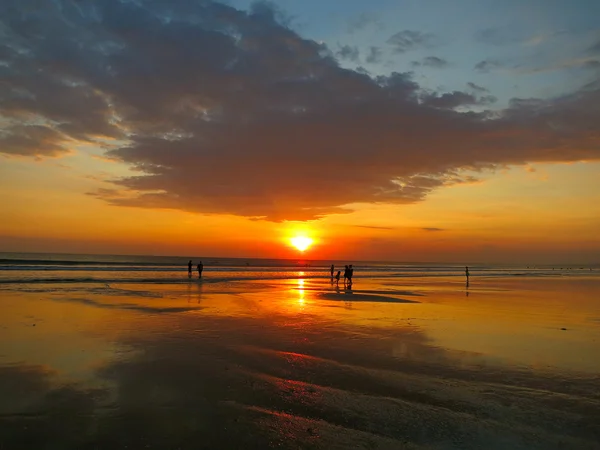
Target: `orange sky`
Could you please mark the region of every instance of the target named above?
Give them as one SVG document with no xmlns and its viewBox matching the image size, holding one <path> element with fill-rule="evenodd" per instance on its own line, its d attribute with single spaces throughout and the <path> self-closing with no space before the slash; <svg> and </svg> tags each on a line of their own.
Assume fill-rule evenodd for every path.
<svg viewBox="0 0 600 450">
<path fill-rule="evenodd" d="M 579 8 L 557 2 L 541 9 L 498 2 L 492 15 L 484 4 L 436 2 L 437 17 L 418 1 L 408 10 L 391 2 L 347 0 L 343 8 L 326 2 L 287 2 L 283 5 L 241 0 L 201 2 L 106 2 L 90 0 L 67 9 L 59 2 L 40 2 L 34 12 L 23 3 L 2 12 L 0 107 L 0 251 L 12 251 L 365 260 L 600 264 L 600 109 L 600 42 L 591 0 Z M 315 242 L 303 255 L 290 245 L 290 239 L 302 234 Z"/>
<path fill-rule="evenodd" d="M 126 168 L 115 162 L 103 162 L 84 152 L 62 158 L 34 161 L 23 159 L 4 159 L 0 168 L 0 194 L 4 199 L 0 223 L 0 250 L 96 253 L 259 257 L 325 259 L 425 261 L 544 262 L 596 262 L 600 246 L 600 177 L 596 176 L 600 167 L 599 163 L 547 164 L 514 168 L 486 174 L 483 181 L 441 188 L 433 193 L 424 201 L 408 205 L 362 204 L 348 205 L 349 214 L 333 214 L 318 220 L 303 222 L 272 222 L 218 214 L 207 215 L 164 209 L 152 209 L 110 205 L 88 193 L 106 184 L 98 179 L 104 171 L 125 172 Z M 306 235 L 315 241 L 303 255 L 289 245 L 289 239 L 297 235 Z"/>
</svg>

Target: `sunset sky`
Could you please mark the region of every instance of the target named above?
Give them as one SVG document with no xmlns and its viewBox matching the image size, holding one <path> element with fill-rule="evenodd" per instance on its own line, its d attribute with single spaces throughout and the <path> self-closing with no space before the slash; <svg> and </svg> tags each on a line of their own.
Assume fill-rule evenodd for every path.
<svg viewBox="0 0 600 450">
<path fill-rule="evenodd" d="M 600 2 L 596 0 L 284 0 L 275 2 L 174 0 L 4 0 L 0 6 L 0 251 L 264 257 L 298 258 L 300 253 L 288 244 L 292 237 L 305 236 L 315 240 L 302 256 L 311 259 L 477 262 L 600 263 Z"/>
</svg>

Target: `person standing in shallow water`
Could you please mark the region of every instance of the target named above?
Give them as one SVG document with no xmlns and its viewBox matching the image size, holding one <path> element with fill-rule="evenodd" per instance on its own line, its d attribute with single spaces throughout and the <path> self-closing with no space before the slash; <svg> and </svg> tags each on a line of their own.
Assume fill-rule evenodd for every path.
<svg viewBox="0 0 600 450">
<path fill-rule="evenodd" d="M 348 268 L 348 287 L 351 287 L 352 285 L 353 270 L 353 266 L 351 265 L 349 265 Z"/>
<path fill-rule="evenodd" d="M 201 279 L 202 275 L 203 267 L 203 263 L 200 261 L 197 266 L 198 276 L 199 279 Z"/>
<path fill-rule="evenodd" d="M 468 266 L 465 266 L 465 273 L 467 286 L 469 283 L 469 279 L 470 273 L 469 275 L 469 270 Z"/>
<path fill-rule="evenodd" d="M 192 276 L 192 260 L 189 260 L 188 265 L 188 277 L 191 278 Z"/>
<path fill-rule="evenodd" d="M 330 268 L 331 279 L 333 280 L 334 274 L 334 265 L 332 264 Z"/>
<path fill-rule="evenodd" d="M 339 283 L 341 272 L 342 271 L 338 271 L 335 277 L 336 281 L 336 285 L 339 286 Z"/>
</svg>

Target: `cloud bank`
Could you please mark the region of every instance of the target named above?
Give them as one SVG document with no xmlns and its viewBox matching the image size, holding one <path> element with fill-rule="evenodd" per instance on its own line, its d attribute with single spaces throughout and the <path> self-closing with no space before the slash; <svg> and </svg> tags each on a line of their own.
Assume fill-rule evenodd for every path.
<svg viewBox="0 0 600 450">
<path fill-rule="evenodd" d="M 112 180 L 115 188 L 95 192 L 96 196 L 116 205 L 169 208 L 206 213 L 223 213 L 274 220 L 305 220 L 347 210 L 341 206 L 361 202 L 409 203 L 422 200 L 430 191 L 445 185 L 473 181 L 461 174 L 465 169 L 480 170 L 508 164 L 599 159 L 600 83 L 590 83 L 579 92 L 553 100 L 517 99 L 503 112 L 464 112 L 466 106 L 490 104 L 495 99 L 485 91 L 434 93 L 423 90 L 410 72 L 375 77 L 339 67 L 334 51 L 291 30 L 269 6 L 260 3 L 247 12 L 214 1 L 162 0 L 127 1 L 57 0 L 49 2 L 7 0 L 0 5 L 3 38 L 0 45 L 0 152 L 10 156 L 57 156 L 68 153 L 73 143 L 110 139 L 122 144 L 105 155 L 132 166 L 138 175 Z M 398 53 L 420 45 L 431 45 L 432 36 L 419 32 L 399 32 L 392 41 Z"/>
</svg>

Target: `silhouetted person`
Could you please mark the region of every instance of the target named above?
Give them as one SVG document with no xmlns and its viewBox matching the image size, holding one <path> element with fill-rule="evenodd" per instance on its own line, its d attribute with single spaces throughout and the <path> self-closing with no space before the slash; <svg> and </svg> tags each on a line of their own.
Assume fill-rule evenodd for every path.
<svg viewBox="0 0 600 450">
<path fill-rule="evenodd" d="M 188 265 L 188 277 L 191 278 L 192 276 L 192 260 L 189 260 Z"/>
<path fill-rule="evenodd" d="M 352 265 L 349 265 L 348 268 L 348 284 L 350 288 L 352 285 L 353 269 Z"/>
<path fill-rule="evenodd" d="M 332 278 L 333 280 L 334 274 L 334 265 L 332 264 L 330 268 L 331 279 Z"/>
<path fill-rule="evenodd" d="M 197 266 L 198 276 L 199 280 L 202 277 L 203 265 L 204 264 L 200 261 Z"/>
<path fill-rule="evenodd" d="M 469 278 L 470 274 L 469 273 L 469 269 L 467 265 L 465 268 L 465 273 L 467 286 L 469 283 Z"/>
<path fill-rule="evenodd" d="M 346 286 L 347 282 L 348 275 L 349 273 L 349 269 L 348 265 L 345 265 L 344 276 L 343 274 L 344 280 L 344 286 Z"/>
<path fill-rule="evenodd" d="M 339 283 L 341 272 L 342 271 L 338 271 L 335 277 L 336 281 L 336 285 L 339 286 Z"/>
</svg>

